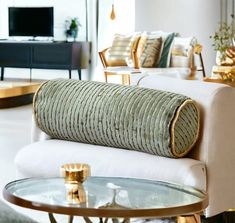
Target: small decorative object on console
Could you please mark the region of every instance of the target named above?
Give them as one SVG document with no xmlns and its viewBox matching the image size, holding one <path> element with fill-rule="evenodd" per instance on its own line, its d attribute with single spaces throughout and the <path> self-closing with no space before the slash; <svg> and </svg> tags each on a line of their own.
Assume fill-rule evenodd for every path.
<svg viewBox="0 0 235 223">
<path fill-rule="evenodd" d="M 75 41 L 77 37 L 79 29 L 80 26 L 81 28 L 81 24 L 78 19 L 79 18 L 73 18 L 69 20 L 66 20 L 65 22 L 66 32 L 65 30 L 67 40 L 70 38 L 68 37 L 72 37 L 73 39 L 73 41 Z"/>
</svg>

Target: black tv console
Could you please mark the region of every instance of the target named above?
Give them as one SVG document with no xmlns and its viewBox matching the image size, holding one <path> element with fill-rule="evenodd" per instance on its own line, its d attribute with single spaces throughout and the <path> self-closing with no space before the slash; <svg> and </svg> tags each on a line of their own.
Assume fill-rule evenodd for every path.
<svg viewBox="0 0 235 223">
<path fill-rule="evenodd" d="M 31 41 L 27 42 L 27 41 L 22 42 L 18 41 L 0 41 L 0 58 L 1 76 L 1 80 L 5 79 L 4 78 L 4 67 L 25 68 L 30 68 L 30 80 L 31 78 L 31 69 L 35 68 L 42 69 L 60 69 L 69 71 L 69 78 L 71 78 L 71 70 L 77 70 L 79 79 L 81 80 L 81 69 L 87 68 L 89 63 L 90 57 L 90 42 L 55 42 Z"/>
</svg>

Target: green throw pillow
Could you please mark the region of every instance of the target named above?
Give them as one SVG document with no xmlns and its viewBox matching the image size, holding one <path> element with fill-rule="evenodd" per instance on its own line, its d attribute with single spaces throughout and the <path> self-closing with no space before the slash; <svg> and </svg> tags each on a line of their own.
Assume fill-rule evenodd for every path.
<svg viewBox="0 0 235 223">
<path fill-rule="evenodd" d="M 158 67 L 163 68 L 169 67 L 170 62 L 171 50 L 171 49 L 175 35 L 175 33 L 172 33 L 168 35 L 164 43 L 164 44 L 161 56 Z"/>
<path fill-rule="evenodd" d="M 161 156 L 172 157 L 181 157 L 188 153 L 196 141 L 199 130 L 199 113 L 195 102 L 183 95 L 157 90 L 142 88 L 134 86 L 128 86 L 87 81 L 67 80 L 59 80 L 50 80 L 42 85 L 34 96 L 34 112 L 37 125 L 46 133 L 54 138 L 81 142 L 139 151 Z"/>
</svg>

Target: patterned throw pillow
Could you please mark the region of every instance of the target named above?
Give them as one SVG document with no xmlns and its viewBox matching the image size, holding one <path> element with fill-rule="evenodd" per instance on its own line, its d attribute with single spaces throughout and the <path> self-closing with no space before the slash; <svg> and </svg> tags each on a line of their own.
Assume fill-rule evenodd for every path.
<svg viewBox="0 0 235 223">
<path fill-rule="evenodd" d="M 115 34 L 115 36 L 112 45 L 107 52 L 106 57 L 106 61 L 109 67 L 110 66 L 127 66 L 127 62 L 125 61 L 132 59 L 133 55 L 133 50 L 135 50 L 140 37 L 138 37 L 140 36 L 135 34 L 133 35 L 127 35 Z"/>
<path fill-rule="evenodd" d="M 152 32 L 143 32 L 143 34 L 142 34 L 137 47 L 137 58 L 140 58 L 144 48 L 147 41 L 147 39 L 154 39 L 161 38 L 162 40 L 162 45 L 159 57 L 160 57 L 159 61 L 153 66 L 155 67 L 159 67 L 163 68 L 168 67 L 170 66 L 171 50 L 172 48 L 175 35 L 175 33 L 171 33 L 160 31 L 154 31 Z M 140 64 L 138 64 L 139 66 L 140 68 Z"/>
<path fill-rule="evenodd" d="M 153 39 L 155 38 L 150 38 L 147 37 L 142 39 L 146 41 L 145 42 L 144 46 L 139 58 L 139 67 L 149 68 L 156 67 L 157 67 L 160 59 L 162 47 L 162 40 L 161 36 L 160 38 Z"/>
</svg>

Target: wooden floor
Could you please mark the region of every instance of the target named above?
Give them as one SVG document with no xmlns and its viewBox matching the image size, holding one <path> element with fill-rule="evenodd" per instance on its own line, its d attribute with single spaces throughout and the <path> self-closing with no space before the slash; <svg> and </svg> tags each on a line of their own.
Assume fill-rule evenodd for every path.
<svg viewBox="0 0 235 223">
<path fill-rule="evenodd" d="M 40 85 L 42 83 L 37 82 L 33 82 L 9 81 L 1 81 L 0 84 L 0 108 L 6 108 L 15 107 L 32 103 L 33 96 L 36 91 Z"/>
</svg>

